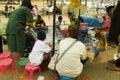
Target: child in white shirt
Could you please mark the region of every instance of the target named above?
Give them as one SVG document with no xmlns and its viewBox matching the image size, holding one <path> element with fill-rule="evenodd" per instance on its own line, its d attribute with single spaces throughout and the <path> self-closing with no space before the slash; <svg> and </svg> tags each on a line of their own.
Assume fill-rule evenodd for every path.
<svg viewBox="0 0 120 80">
<path fill-rule="evenodd" d="M 46 39 L 46 35 L 44 31 L 40 31 L 39 33 L 38 31 L 38 36 L 37 34 L 38 40 L 36 40 L 32 50 L 29 55 L 29 60 L 31 64 L 32 65 L 37 66 L 35 65 L 40 65 L 42 63 L 43 59 L 44 52 L 45 53 L 49 53 L 51 49 L 51 47 L 43 41 Z"/>
</svg>

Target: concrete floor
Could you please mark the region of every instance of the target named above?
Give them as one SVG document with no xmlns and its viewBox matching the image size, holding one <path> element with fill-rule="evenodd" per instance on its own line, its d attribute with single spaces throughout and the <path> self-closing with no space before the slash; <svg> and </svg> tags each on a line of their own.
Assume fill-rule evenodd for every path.
<svg viewBox="0 0 120 80">
<path fill-rule="evenodd" d="M 101 52 L 100 53 L 97 57 L 93 62 L 88 61 L 85 65 L 83 71 L 84 72 L 81 78 L 83 78 L 80 80 L 120 80 L 120 72 L 116 71 L 110 71 L 105 68 L 111 64 L 107 63 L 107 61 L 113 58 L 114 53 L 116 53 L 117 49 L 118 48 L 113 48 L 109 47 L 107 51 Z M 8 67 L 7 74 L 8 75 L 2 75 L 0 71 L 0 80 L 29 80 L 29 76 L 28 73 L 25 77 L 23 74 L 23 68 L 20 74 L 19 72 L 18 74 L 17 70 L 14 71 L 9 68 Z M 43 74 L 38 74 L 38 72 L 35 72 L 34 75 L 34 80 L 37 80 L 37 77 L 42 75 L 43 76 L 45 77 L 45 80 L 57 80 L 53 77 L 55 77 L 55 72 L 48 70 L 42 73 Z M 6 23 L 7 19 L 6 18 L 2 16 L 1 19 L 2 17 L 3 24 L 5 20 Z M 4 45 L 4 51 L 8 51 L 7 45 Z M 47 17 L 46 15 L 44 18 L 46 19 L 45 17 Z"/>
<path fill-rule="evenodd" d="M 111 71 L 106 69 L 107 65 L 108 66 L 112 64 L 107 63 L 108 60 L 113 59 L 114 52 L 115 54 L 117 50 L 117 47 L 116 49 L 114 48 L 109 47 L 109 49 L 107 51 L 101 52 L 100 53 L 96 59 L 95 61 L 91 62 L 87 62 L 87 64 L 85 66 L 84 70 L 88 76 L 89 76 L 91 80 L 120 80 L 120 75 L 119 77 L 120 73 L 119 71 Z"/>
<path fill-rule="evenodd" d="M 84 73 L 82 75 L 81 80 L 120 80 L 120 72 L 118 71 L 110 71 L 105 68 L 111 64 L 106 63 L 108 62 L 107 61 L 113 58 L 113 54 L 116 53 L 117 49 L 118 48 L 113 48 L 109 47 L 107 51 L 101 52 L 100 53 L 97 57 L 93 62 L 89 62 L 89 60 L 85 65 L 83 71 Z M 28 73 L 26 76 L 23 76 L 23 68 L 20 74 L 19 72 L 18 74 L 17 70 L 12 70 L 9 68 L 7 68 L 7 73 L 6 75 L 2 75 L 0 70 L 0 80 L 30 80 L 29 77 Z M 44 76 L 45 78 L 45 80 L 58 80 L 54 78 L 55 74 L 55 72 L 48 70 L 42 73 L 43 74 L 38 74 L 38 72 L 35 72 L 34 75 L 34 80 L 37 80 L 37 77 L 40 76 Z M 52 18 L 53 20 L 52 15 L 50 19 L 51 19 L 50 21 L 52 22 L 48 23 L 48 16 L 43 16 L 43 17 L 45 20 L 47 24 L 51 26 L 53 22 L 52 20 Z M 1 21 L 2 23 L 6 23 L 8 19 L 8 18 L 3 17 L 5 16 L 0 16 Z M 64 16 L 63 14 L 63 19 L 67 20 L 67 21 L 69 25 L 69 21 L 66 14 Z M 8 46 L 4 45 L 4 51 L 8 51 L 7 47 Z M 34 4 L 40 4 L 41 6 L 42 2 L 36 3 L 35 1 Z M 1 9 L 3 8 L 2 4 L 1 6 L 0 4 Z"/>
<path fill-rule="evenodd" d="M 105 68 L 111 64 L 107 63 L 107 61 L 113 58 L 113 54 L 117 51 L 117 48 L 113 48 L 109 47 L 107 51 L 101 52 L 100 53 L 97 57 L 93 62 L 87 61 L 87 62 L 84 67 L 82 77 L 81 75 L 81 80 L 120 80 L 120 72 L 118 71 L 110 71 Z M 17 72 L 17 70 L 10 70 L 12 69 L 8 67 L 7 69 L 7 73 L 6 75 L 2 75 L 0 71 L 0 80 L 29 80 L 29 76 L 28 74 L 24 76 L 23 73 L 24 68 L 23 66 L 20 73 Z M 40 74 L 36 71 L 34 74 L 34 80 L 37 80 L 37 77 L 40 76 L 44 76 L 45 78 L 45 80 L 59 80 L 55 78 L 55 72 L 50 70 L 45 70 L 47 71 L 42 72 L 42 74 Z M 7 46 L 8 45 L 4 45 L 4 51 L 8 51 Z"/>
</svg>

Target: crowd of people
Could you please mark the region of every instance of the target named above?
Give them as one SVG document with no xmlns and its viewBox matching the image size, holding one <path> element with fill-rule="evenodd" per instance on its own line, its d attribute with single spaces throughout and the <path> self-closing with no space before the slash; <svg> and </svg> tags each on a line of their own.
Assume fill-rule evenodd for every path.
<svg viewBox="0 0 120 80">
<path fill-rule="evenodd" d="M 5 5 L 4 8 L 5 9 L 1 12 L 7 17 L 9 17 L 9 15 L 16 9 L 14 8 L 16 7 L 12 6 Z"/>
<path fill-rule="evenodd" d="M 37 39 L 34 40 L 34 43 L 30 52 L 28 56 L 30 64 L 35 66 L 38 65 L 45 64 L 43 63 L 44 59 L 44 53 L 47 53 L 47 58 L 50 58 L 50 53 L 51 55 L 53 50 L 52 46 L 44 42 L 47 36 L 46 35 L 45 30 L 48 28 L 44 20 L 40 14 L 39 16 L 39 12 L 36 4 L 34 7 L 31 3 L 31 0 L 23 0 L 21 5 L 20 7 L 16 9 L 11 6 L 8 8 L 7 4 L 4 11 L 8 12 L 10 11 L 12 12 L 9 17 L 9 20 L 7 24 L 6 33 L 8 49 L 11 52 L 16 65 L 17 67 L 17 64 L 20 59 L 20 58 L 24 57 L 24 51 L 26 48 L 26 44 L 30 44 L 27 41 L 28 34 L 32 34 L 33 33 L 25 28 L 29 26 L 37 35 Z M 71 23 L 68 28 L 63 40 L 62 38 L 61 41 L 60 39 L 58 50 L 59 54 L 58 59 L 59 59 L 66 49 L 69 48 L 66 53 L 65 54 L 56 65 L 56 71 L 60 78 L 62 76 L 71 78 L 79 80 L 78 78 L 82 72 L 83 71 L 83 67 L 84 65 L 82 61 L 86 60 L 89 56 L 88 53 L 90 49 L 91 48 L 87 46 L 80 40 L 77 38 L 83 34 L 88 35 L 88 33 L 85 33 L 80 30 L 81 25 L 80 24 L 80 23 L 84 23 L 84 21 L 79 15 L 77 20 L 76 20 L 72 14 L 73 13 L 68 13 L 68 17 Z M 120 70 L 120 41 L 119 18 L 120 6 L 120 2 L 119 0 L 116 6 L 110 6 L 106 8 L 107 15 L 105 17 L 104 15 L 105 22 L 104 20 L 104 25 L 100 28 L 95 28 L 94 31 L 96 32 L 94 37 L 98 39 L 100 41 L 101 39 L 101 44 L 106 51 L 106 46 L 115 44 L 114 45 L 118 46 L 118 53 L 114 55 L 116 56 L 114 57 L 118 57 L 114 60 L 113 60 L 108 61 L 114 63 L 114 65 L 108 67 L 107 69 L 112 70 Z M 58 19 L 55 24 L 57 30 L 58 29 L 60 32 L 61 30 L 60 26 L 66 24 L 62 16 L 58 16 Z M 53 6 L 51 5 L 50 5 L 48 10 L 48 14 L 51 15 L 52 15 L 53 10 Z M 2 48 L 2 38 L 0 35 L 0 47 Z M 75 42 L 71 47 L 73 48 L 70 48 L 69 47 L 75 40 Z M 3 52 L 3 50 L 4 49 L 0 49 L 0 52 Z M 35 20 L 34 18 L 35 16 Z"/>
<path fill-rule="evenodd" d="M 120 21 L 118 17 L 119 17 L 118 13 L 120 13 L 120 8 L 119 10 L 120 6 L 120 1 L 118 0 L 118 2 L 113 12 L 111 20 L 111 24 L 109 33 L 108 37 L 108 41 L 109 41 L 116 44 L 118 46 L 118 50 L 117 54 L 119 55 L 119 37 L 120 33 L 119 26 L 119 21 Z M 119 58 L 115 61 L 115 65 L 112 65 L 114 66 L 107 68 L 114 71 L 115 70 L 120 70 L 120 65 L 119 67 L 120 63 L 120 59 Z M 114 37 L 113 38 L 113 36 L 114 36 Z"/>
</svg>

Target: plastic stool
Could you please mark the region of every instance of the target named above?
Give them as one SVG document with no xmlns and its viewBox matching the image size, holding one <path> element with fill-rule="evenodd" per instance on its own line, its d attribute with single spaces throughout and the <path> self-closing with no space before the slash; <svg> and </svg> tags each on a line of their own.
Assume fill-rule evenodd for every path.
<svg viewBox="0 0 120 80">
<path fill-rule="evenodd" d="M 29 61 L 29 59 L 27 58 L 22 58 L 24 59 L 20 59 L 18 62 L 18 72 L 20 72 L 20 67 L 25 66 Z"/>
<path fill-rule="evenodd" d="M 6 59 L 1 59 L 0 62 L 0 69 L 2 70 L 2 74 L 6 74 L 6 67 L 10 65 L 11 65 L 12 69 L 15 69 L 14 63 L 12 59 L 10 58 L 4 58 Z"/>
<path fill-rule="evenodd" d="M 75 80 L 75 78 L 68 77 L 62 76 L 60 76 L 60 80 Z"/>
<path fill-rule="evenodd" d="M 27 64 L 26 65 L 24 71 L 24 75 L 25 75 L 27 70 L 28 70 L 30 74 L 29 77 L 30 75 L 30 80 L 33 80 L 33 73 L 35 70 L 39 70 L 39 73 L 41 73 L 41 71 L 40 66 L 34 66 L 29 63 Z"/>
<path fill-rule="evenodd" d="M 12 58 L 12 56 L 10 52 L 4 52 L 0 54 L 0 59 L 8 58 Z"/>
</svg>

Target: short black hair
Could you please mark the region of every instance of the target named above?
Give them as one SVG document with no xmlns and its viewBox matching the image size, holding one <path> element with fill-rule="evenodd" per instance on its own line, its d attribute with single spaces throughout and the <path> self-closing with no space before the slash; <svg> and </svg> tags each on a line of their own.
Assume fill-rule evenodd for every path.
<svg viewBox="0 0 120 80">
<path fill-rule="evenodd" d="M 108 12 L 108 13 L 116 6 L 109 6 L 106 8 L 106 12 Z"/>
<path fill-rule="evenodd" d="M 46 39 L 46 33 L 42 30 L 40 30 L 37 35 L 38 39 L 43 41 L 44 40 Z"/>
<path fill-rule="evenodd" d="M 37 15 L 38 19 L 40 20 L 41 19 L 41 15 Z"/>
<path fill-rule="evenodd" d="M 70 12 L 68 12 L 68 15 L 72 15 L 72 13 Z"/>
<path fill-rule="evenodd" d="M 79 21 L 84 22 L 83 18 L 79 16 L 78 15 L 78 20 L 81 20 Z"/>
<path fill-rule="evenodd" d="M 58 19 L 62 20 L 62 16 L 59 16 Z"/>
</svg>

